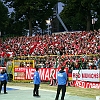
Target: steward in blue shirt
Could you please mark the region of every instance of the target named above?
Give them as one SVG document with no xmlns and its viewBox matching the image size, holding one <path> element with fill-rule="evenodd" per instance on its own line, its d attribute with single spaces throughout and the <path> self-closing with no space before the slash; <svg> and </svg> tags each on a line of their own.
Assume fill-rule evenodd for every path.
<svg viewBox="0 0 100 100">
<path fill-rule="evenodd" d="M 3 84 L 4 86 L 4 94 L 7 94 L 6 89 L 7 82 L 8 78 L 7 74 L 6 69 L 3 69 L 0 74 L 0 94 L 1 92 Z"/>
<path fill-rule="evenodd" d="M 35 70 L 33 80 L 34 81 L 34 85 L 33 96 L 39 96 L 39 87 L 41 82 L 40 77 L 38 70 L 38 68 L 36 68 L 36 72 Z"/>
<path fill-rule="evenodd" d="M 61 100 L 64 100 L 64 98 L 66 90 L 67 76 L 67 74 L 64 70 L 65 67 L 61 67 L 61 69 L 57 74 L 57 80 L 58 84 L 56 97 L 55 100 L 58 100 L 61 89 L 62 91 L 62 93 Z"/>
</svg>

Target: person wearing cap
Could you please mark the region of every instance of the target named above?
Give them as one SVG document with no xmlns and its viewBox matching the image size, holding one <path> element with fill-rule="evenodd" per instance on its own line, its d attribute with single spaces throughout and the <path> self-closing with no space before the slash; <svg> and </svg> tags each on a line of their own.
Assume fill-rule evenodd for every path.
<svg viewBox="0 0 100 100">
<path fill-rule="evenodd" d="M 6 69 L 2 69 L 1 73 L 0 74 L 0 94 L 1 92 L 3 84 L 4 86 L 4 94 L 7 94 L 6 89 L 7 82 L 8 78 Z"/>
<path fill-rule="evenodd" d="M 34 81 L 34 85 L 33 96 L 38 96 L 39 98 L 39 87 L 41 82 L 40 77 L 38 70 L 38 68 L 36 68 L 36 72 L 35 70 L 33 80 Z"/>
<path fill-rule="evenodd" d="M 57 74 L 57 80 L 58 84 L 56 96 L 55 100 L 58 100 L 59 98 L 60 91 L 62 90 L 62 93 L 61 100 L 64 100 L 66 90 L 67 78 L 67 73 L 64 71 L 65 67 L 61 67 L 61 69 Z"/>
</svg>

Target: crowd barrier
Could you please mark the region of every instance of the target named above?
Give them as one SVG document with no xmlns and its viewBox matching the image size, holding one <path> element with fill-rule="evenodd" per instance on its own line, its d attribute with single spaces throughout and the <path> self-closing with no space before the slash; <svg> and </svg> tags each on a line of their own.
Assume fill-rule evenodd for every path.
<svg viewBox="0 0 100 100">
<path fill-rule="evenodd" d="M 68 84 L 67 82 L 66 86 L 78 87 L 83 88 L 91 88 L 100 89 L 100 70 L 81 70 L 79 74 L 78 71 L 79 70 L 73 70 L 71 75 L 71 73 L 68 73 L 68 69 L 66 67 L 65 70 L 68 75 Z M 14 81 L 18 82 L 16 81 L 25 82 L 23 81 L 27 82 L 25 81 L 29 82 L 33 81 L 33 77 L 35 70 L 35 68 L 27 68 L 19 67 L 15 67 L 13 73 L 13 81 Z M 57 73 L 60 69 L 58 68 L 54 69 L 55 68 L 40 68 L 39 71 L 40 77 L 42 82 L 43 81 L 48 81 L 46 82 L 50 81 L 50 77 L 52 73 L 53 69 L 54 70 L 53 76 L 52 74 L 53 79 L 56 79 Z M 0 72 L 3 68 L 5 67 L 0 67 Z"/>
</svg>

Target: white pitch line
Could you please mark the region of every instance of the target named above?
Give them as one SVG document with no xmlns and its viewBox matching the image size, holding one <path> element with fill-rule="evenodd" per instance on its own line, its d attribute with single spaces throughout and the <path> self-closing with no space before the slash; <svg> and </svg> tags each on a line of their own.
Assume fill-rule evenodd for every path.
<svg viewBox="0 0 100 100">
<path fill-rule="evenodd" d="M 8 88 L 12 88 L 22 90 L 33 90 L 33 88 L 28 87 L 16 86 L 7 86 Z M 56 92 L 57 91 L 52 90 L 40 89 L 42 88 L 38 89 L 42 91 L 52 92 Z M 66 92 L 66 94 L 69 94 L 69 92 Z"/>
<path fill-rule="evenodd" d="M 57 91 L 51 90 L 41 89 L 39 90 L 50 92 L 55 92 Z M 69 94 L 69 92 L 66 92 L 66 94 Z"/>
<path fill-rule="evenodd" d="M 33 88 L 28 87 L 16 86 L 7 86 L 8 88 L 12 88 L 22 90 L 32 90 Z"/>
</svg>

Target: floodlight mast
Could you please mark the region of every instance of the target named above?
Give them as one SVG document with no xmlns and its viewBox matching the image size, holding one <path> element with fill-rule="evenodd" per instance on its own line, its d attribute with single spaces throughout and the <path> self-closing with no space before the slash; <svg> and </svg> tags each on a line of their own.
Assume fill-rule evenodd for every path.
<svg viewBox="0 0 100 100">
<path fill-rule="evenodd" d="M 50 28 L 51 22 L 49 18 L 47 21 L 46 19 L 46 22 L 48 26 L 48 36 L 50 33 Z"/>
<path fill-rule="evenodd" d="M 58 7 L 59 5 L 58 4 L 60 1 L 55 5 L 54 10 L 54 16 L 57 17 L 57 18 L 67 33 L 68 31 L 68 30 L 63 21 L 59 15 L 60 13 L 58 11 Z"/>
</svg>

